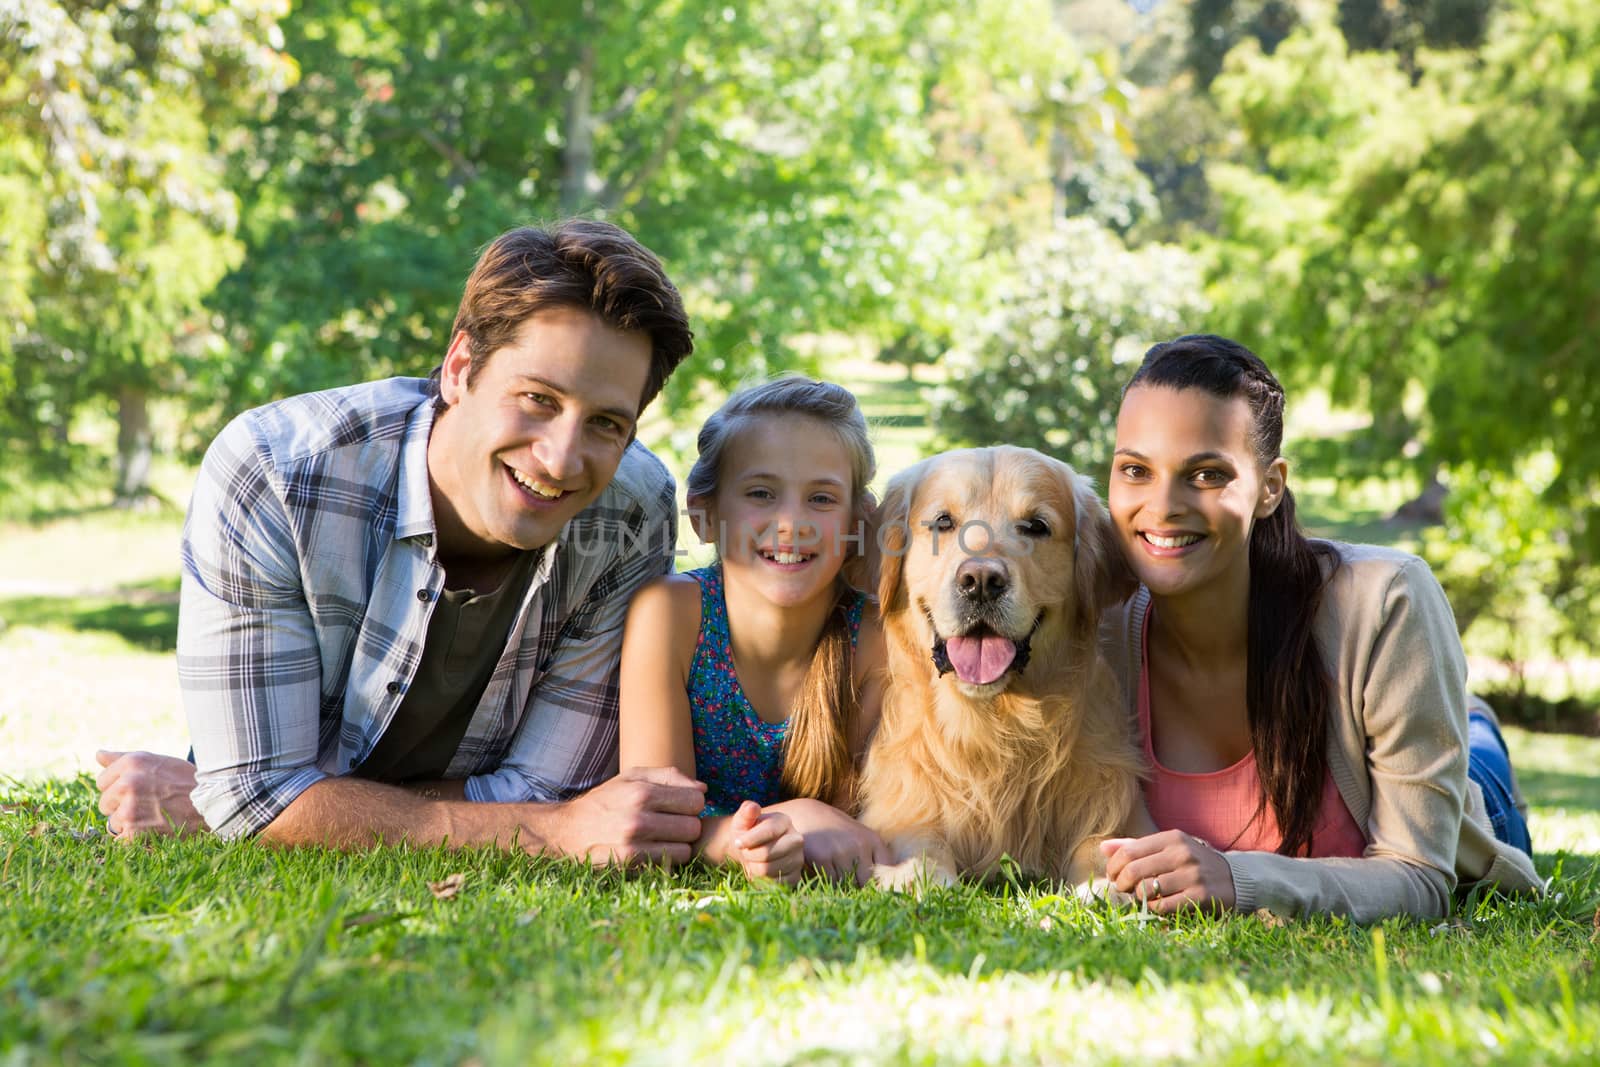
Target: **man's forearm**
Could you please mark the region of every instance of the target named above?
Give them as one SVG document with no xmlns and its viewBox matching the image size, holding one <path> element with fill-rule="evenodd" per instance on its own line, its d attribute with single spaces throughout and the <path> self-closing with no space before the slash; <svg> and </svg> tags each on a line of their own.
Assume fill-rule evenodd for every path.
<svg viewBox="0 0 1600 1067">
<path fill-rule="evenodd" d="M 288 846 L 319 845 L 336 848 L 364 848 L 381 843 L 396 844 L 471 846 L 491 845 L 534 852 L 560 852 L 550 833 L 562 804 L 495 804 L 466 802 L 461 782 L 428 783 L 412 789 L 347 777 L 326 778 L 305 789 L 260 835 L 262 842 Z"/>
</svg>

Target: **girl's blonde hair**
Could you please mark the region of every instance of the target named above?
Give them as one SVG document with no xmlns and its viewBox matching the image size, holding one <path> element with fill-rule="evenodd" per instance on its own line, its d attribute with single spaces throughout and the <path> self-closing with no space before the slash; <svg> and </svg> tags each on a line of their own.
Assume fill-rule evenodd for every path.
<svg viewBox="0 0 1600 1067">
<path fill-rule="evenodd" d="M 852 644 L 848 618 L 851 586 L 867 588 L 866 523 L 873 503 L 867 487 L 875 474 L 875 459 L 864 417 L 853 394 L 842 386 L 797 375 L 786 375 L 736 392 L 708 419 L 697 437 L 698 457 L 686 480 L 689 503 L 713 498 L 718 490 L 726 449 L 759 419 L 788 415 L 803 416 L 823 424 L 835 434 L 850 460 L 850 505 L 855 527 L 850 553 L 836 583 L 835 598 L 798 697 L 788 719 L 781 787 L 789 796 L 818 798 L 843 806 L 850 805 L 855 771 L 848 736 L 860 705 L 853 681 Z"/>
</svg>

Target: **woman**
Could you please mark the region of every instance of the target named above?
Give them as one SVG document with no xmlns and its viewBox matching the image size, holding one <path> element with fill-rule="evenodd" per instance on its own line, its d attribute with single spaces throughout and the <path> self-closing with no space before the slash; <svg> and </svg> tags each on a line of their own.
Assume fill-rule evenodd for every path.
<svg viewBox="0 0 1600 1067">
<path fill-rule="evenodd" d="M 1153 347 L 1124 391 L 1108 488 L 1109 507 L 1141 589 L 1108 619 L 1102 637 L 1138 720 L 1153 772 L 1144 792 L 1160 834 L 1105 842 L 1110 879 L 1163 913 L 1185 907 L 1267 909 L 1281 914 L 1340 913 L 1362 922 L 1392 914 L 1443 915 L 1458 884 L 1487 880 L 1510 890 L 1540 887 L 1503 744 L 1487 707 L 1466 696 L 1465 662 L 1450 607 L 1426 564 L 1402 551 L 1307 540 L 1298 528 L 1282 456 L 1283 392 L 1262 361 L 1232 340 L 1193 335 Z"/>
</svg>

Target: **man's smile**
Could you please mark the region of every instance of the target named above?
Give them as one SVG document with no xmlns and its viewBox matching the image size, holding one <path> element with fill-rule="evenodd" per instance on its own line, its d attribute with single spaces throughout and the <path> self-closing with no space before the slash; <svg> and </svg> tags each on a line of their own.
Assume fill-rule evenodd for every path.
<svg viewBox="0 0 1600 1067">
<path fill-rule="evenodd" d="M 506 467 L 512 479 L 519 487 L 543 501 L 553 501 L 561 499 L 570 492 L 536 479 L 508 465 Z"/>
</svg>

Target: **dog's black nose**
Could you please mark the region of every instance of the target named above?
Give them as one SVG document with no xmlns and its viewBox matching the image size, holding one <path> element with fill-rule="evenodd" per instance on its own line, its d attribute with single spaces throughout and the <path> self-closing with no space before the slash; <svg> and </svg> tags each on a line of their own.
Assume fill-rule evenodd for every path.
<svg viewBox="0 0 1600 1067">
<path fill-rule="evenodd" d="M 967 559 L 959 566 L 956 576 L 958 590 L 963 597 L 979 603 L 986 603 L 997 599 L 1006 592 L 1009 582 L 1007 571 L 1002 563 L 993 559 L 976 557 Z"/>
</svg>

